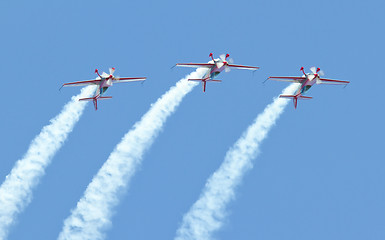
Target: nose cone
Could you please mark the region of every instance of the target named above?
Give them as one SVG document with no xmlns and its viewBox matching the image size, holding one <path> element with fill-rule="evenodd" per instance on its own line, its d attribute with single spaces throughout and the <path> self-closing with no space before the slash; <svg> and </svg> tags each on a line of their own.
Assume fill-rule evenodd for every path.
<svg viewBox="0 0 385 240">
<path fill-rule="evenodd" d="M 225 62 L 217 62 L 216 66 L 218 67 L 216 68 L 220 68 L 222 67 L 227 63 Z"/>
<path fill-rule="evenodd" d="M 308 75 L 309 77 L 309 81 L 312 81 L 316 79 L 317 78 L 317 74 L 310 74 Z"/>
</svg>

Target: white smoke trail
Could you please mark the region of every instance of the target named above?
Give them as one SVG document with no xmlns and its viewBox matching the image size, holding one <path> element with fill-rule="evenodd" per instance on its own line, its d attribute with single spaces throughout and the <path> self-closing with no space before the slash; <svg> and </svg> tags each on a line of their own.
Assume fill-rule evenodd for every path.
<svg viewBox="0 0 385 240">
<path fill-rule="evenodd" d="M 201 78 L 207 69 L 198 69 L 197 70 L 181 80 L 153 104 L 149 110 L 133 127 L 122 139 L 88 186 L 82 198 L 78 201 L 77 206 L 72 212 L 71 216 L 66 219 L 61 233 L 59 235 L 58 239 L 63 240 L 67 239 L 74 240 L 96 240 L 105 238 L 103 232 L 111 223 L 112 210 L 119 203 L 118 194 L 125 190 L 136 171 L 137 167 L 141 163 L 144 152 L 149 148 L 160 131 L 168 117 L 174 112 L 186 94 L 190 92 L 198 83 L 186 81 L 189 78 Z"/>
<path fill-rule="evenodd" d="M 63 108 L 60 114 L 51 120 L 49 125 L 45 126 L 30 144 L 27 152 L 22 159 L 18 160 L 10 173 L 0 187 L 0 239 L 5 239 L 11 226 L 15 221 L 17 216 L 31 201 L 33 188 L 38 184 L 40 178 L 44 175 L 45 169 L 50 163 L 52 158 L 62 145 L 78 120 L 82 114 L 87 102 L 79 102 L 78 99 L 91 96 L 94 87 L 89 86 L 82 89 L 80 94 L 72 98 Z"/>
<path fill-rule="evenodd" d="M 202 240 L 211 239 L 212 233 L 220 228 L 226 215 L 226 206 L 234 197 L 235 188 L 239 185 L 245 172 L 252 167 L 252 161 L 259 153 L 259 148 L 261 143 L 266 137 L 269 131 L 283 111 L 288 102 L 288 99 L 279 98 L 275 98 L 273 102 L 266 107 L 262 113 L 258 115 L 251 126 L 245 131 L 241 137 L 226 154 L 224 162 L 220 166 L 207 181 L 205 186 L 199 198 L 184 216 L 183 221 L 177 232 L 175 240 Z M 283 94 L 292 94 L 298 86 L 297 84 L 290 84 L 283 92 Z"/>
</svg>

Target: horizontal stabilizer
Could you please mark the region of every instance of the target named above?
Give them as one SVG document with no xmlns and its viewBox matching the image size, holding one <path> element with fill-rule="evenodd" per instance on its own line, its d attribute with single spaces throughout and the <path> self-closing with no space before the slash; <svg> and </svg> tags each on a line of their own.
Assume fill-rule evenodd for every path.
<svg viewBox="0 0 385 240">
<path fill-rule="evenodd" d="M 83 98 L 79 99 L 79 101 L 92 101 L 95 99 L 93 98 Z"/>
<path fill-rule="evenodd" d="M 283 98 L 294 98 L 297 96 L 293 95 L 281 95 L 278 97 Z"/>
<path fill-rule="evenodd" d="M 301 95 L 300 98 L 300 99 L 304 99 L 304 100 L 308 99 L 312 99 L 312 97 L 306 96 Z"/>
<path fill-rule="evenodd" d="M 223 82 L 220 80 L 213 79 L 207 78 L 203 78 L 205 79 L 188 79 L 188 81 L 199 81 L 214 82 Z"/>
<path fill-rule="evenodd" d="M 300 95 L 281 95 L 278 97 L 283 98 L 292 98 L 305 99 L 303 100 L 308 99 L 312 99 L 312 97 Z"/>
<path fill-rule="evenodd" d="M 205 78 L 201 79 L 188 79 L 188 81 L 206 81 L 210 79 L 208 78 Z"/>
<path fill-rule="evenodd" d="M 113 97 L 111 96 L 102 96 L 97 99 L 100 100 L 110 99 Z"/>
<path fill-rule="evenodd" d="M 103 97 L 94 98 L 96 97 L 92 98 L 82 98 L 78 100 L 80 101 L 86 101 L 101 100 L 110 99 L 113 97 L 111 96 L 101 96 Z"/>
<path fill-rule="evenodd" d="M 188 79 L 188 81 L 203 81 L 205 79 Z"/>
<path fill-rule="evenodd" d="M 283 98 L 289 98 L 293 99 L 294 107 L 297 108 L 297 103 L 298 99 L 308 100 L 313 98 L 311 97 L 301 95 L 301 93 L 299 93 L 295 95 L 281 95 L 278 97 Z"/>
</svg>

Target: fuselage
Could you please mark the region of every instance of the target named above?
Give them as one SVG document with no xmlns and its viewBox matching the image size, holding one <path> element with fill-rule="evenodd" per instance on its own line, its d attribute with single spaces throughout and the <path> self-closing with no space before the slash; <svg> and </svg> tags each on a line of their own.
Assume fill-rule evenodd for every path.
<svg viewBox="0 0 385 240">
<path fill-rule="evenodd" d="M 316 85 L 317 79 L 318 77 L 319 79 L 319 75 L 317 74 L 308 74 L 303 76 L 307 78 L 306 79 L 301 85 L 296 92 L 295 95 L 303 94 L 309 90 L 315 83 Z"/>
<path fill-rule="evenodd" d="M 207 72 L 204 77 L 204 78 L 215 79 L 216 76 L 220 74 L 223 70 L 225 70 L 227 63 L 226 61 L 225 61 L 218 60 L 214 62 L 215 64 L 215 66 L 211 67 Z"/>
<path fill-rule="evenodd" d="M 96 98 L 98 98 L 102 96 L 112 84 L 113 75 L 109 75 L 109 76 L 100 78 L 102 80 L 99 85 L 99 86 L 96 90 L 94 96 Z"/>
</svg>

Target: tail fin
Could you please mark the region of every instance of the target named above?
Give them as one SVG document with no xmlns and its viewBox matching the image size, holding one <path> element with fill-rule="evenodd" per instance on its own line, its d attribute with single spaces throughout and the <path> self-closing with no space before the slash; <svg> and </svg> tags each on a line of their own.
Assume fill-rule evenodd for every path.
<svg viewBox="0 0 385 240">
<path fill-rule="evenodd" d="M 81 101 L 93 101 L 93 103 L 96 111 L 97 109 L 97 98 L 95 97 L 91 98 L 82 98 L 78 100 Z"/>
<path fill-rule="evenodd" d="M 81 101 L 93 101 L 93 103 L 96 111 L 97 109 L 97 100 L 99 99 L 101 100 L 110 99 L 113 97 L 109 96 L 103 96 L 96 98 L 97 97 L 89 98 L 82 98 L 78 100 Z"/>
<path fill-rule="evenodd" d="M 202 82 L 203 92 L 205 92 L 206 88 L 206 83 L 209 82 L 221 82 L 221 80 L 217 80 L 211 79 L 208 77 L 207 78 L 201 79 L 188 79 L 188 81 L 200 81 Z"/>
<path fill-rule="evenodd" d="M 312 97 L 304 96 L 299 93 L 300 94 L 294 95 L 281 95 L 278 97 L 283 98 L 292 98 L 293 100 L 294 106 L 296 110 L 297 107 L 297 103 L 298 99 L 309 100 L 307 99 L 312 99 Z"/>
</svg>

